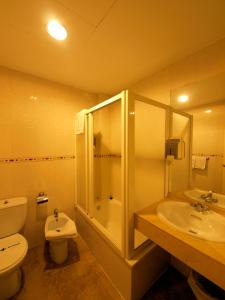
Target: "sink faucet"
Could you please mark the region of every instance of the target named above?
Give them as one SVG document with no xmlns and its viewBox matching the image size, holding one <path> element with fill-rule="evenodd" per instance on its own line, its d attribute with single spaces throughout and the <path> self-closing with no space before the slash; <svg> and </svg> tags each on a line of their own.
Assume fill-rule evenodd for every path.
<svg viewBox="0 0 225 300">
<path fill-rule="evenodd" d="M 200 202 L 195 202 L 191 203 L 191 206 L 196 209 L 196 211 L 204 213 L 204 212 L 208 212 L 209 210 L 209 209 L 208 205 Z"/>
<path fill-rule="evenodd" d="M 210 191 L 206 194 L 203 194 L 199 197 L 202 197 L 200 198 L 206 201 L 208 203 L 216 203 L 219 201 L 215 198 L 213 198 L 213 193 L 214 192 Z"/>
<path fill-rule="evenodd" d="M 56 220 L 57 222 L 58 220 L 58 216 L 59 212 L 57 208 L 55 208 L 54 211 L 54 216 Z"/>
</svg>

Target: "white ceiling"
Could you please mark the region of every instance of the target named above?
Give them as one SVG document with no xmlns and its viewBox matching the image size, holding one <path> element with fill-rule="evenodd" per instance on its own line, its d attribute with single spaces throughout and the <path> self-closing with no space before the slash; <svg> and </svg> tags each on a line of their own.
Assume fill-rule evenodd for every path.
<svg viewBox="0 0 225 300">
<path fill-rule="evenodd" d="M 198 107 L 200 107 L 200 112 L 205 105 L 212 104 L 216 105 L 216 104 L 222 102 L 220 101 L 225 101 L 225 72 L 209 77 L 203 80 L 197 81 L 180 87 L 171 91 L 171 104 L 174 108 L 186 111 L 193 108 L 197 108 L 196 110 L 198 113 Z M 189 99 L 187 103 L 179 103 L 177 98 L 181 95 L 188 95 Z"/>
<path fill-rule="evenodd" d="M 0 35 L 1 39 L 0 56 L 0 65 L 69 85 L 88 91 L 99 93 L 115 93 L 135 83 L 144 77 L 157 71 L 172 63 L 205 47 L 225 37 L 225 0 L 219 0 L 106 0 L 9 0 L 5 1 L 0 0 Z M 46 31 L 46 24 L 51 17 L 57 19 L 65 25 L 68 30 L 68 39 L 63 42 L 56 41 L 49 37 Z"/>
<path fill-rule="evenodd" d="M 221 115 L 223 119 L 223 124 L 224 126 L 225 114 L 225 101 L 221 101 L 218 103 L 211 103 L 210 105 L 206 105 L 193 109 L 187 110 L 188 113 L 192 115 L 196 118 L 215 118 L 219 118 Z M 207 111 L 208 109 L 212 110 L 212 113 L 205 113 L 206 109 Z M 216 120 L 219 121 L 219 119 Z"/>
</svg>

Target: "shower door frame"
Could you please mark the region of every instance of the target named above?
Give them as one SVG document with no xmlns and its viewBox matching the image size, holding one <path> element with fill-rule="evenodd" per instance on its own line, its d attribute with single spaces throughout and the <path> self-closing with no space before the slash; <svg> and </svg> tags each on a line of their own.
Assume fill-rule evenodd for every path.
<svg viewBox="0 0 225 300">
<path fill-rule="evenodd" d="M 126 187 L 128 196 L 126 203 L 126 242 L 125 256 L 129 259 L 142 252 L 144 248 L 148 247 L 152 243 L 149 239 L 145 241 L 139 246 L 135 249 L 135 238 L 134 234 L 135 230 L 134 218 L 135 210 L 135 102 L 136 100 L 165 110 L 165 141 L 169 136 L 170 132 L 168 124 L 170 124 L 170 115 L 171 107 L 165 104 L 156 101 L 151 99 L 134 93 L 128 90 L 126 94 L 127 95 L 126 122 L 126 133 L 127 131 L 126 139 L 127 149 L 126 158 L 127 162 L 126 167 Z M 164 168 L 164 189 L 163 194 L 166 195 L 166 162 Z"/>
<path fill-rule="evenodd" d="M 135 226 L 134 222 L 135 206 L 135 132 L 135 99 L 165 110 L 165 140 L 171 136 L 172 128 L 172 113 L 174 112 L 190 118 L 190 131 L 192 126 L 192 119 L 190 115 L 181 111 L 174 109 L 170 106 L 136 94 L 127 90 L 126 90 L 104 101 L 85 111 L 85 178 L 86 182 L 85 186 L 86 204 L 86 208 L 84 209 L 77 203 L 77 207 L 88 222 L 92 224 L 97 231 L 119 255 L 126 259 L 130 259 L 136 254 L 142 252 L 144 248 L 148 247 L 152 242 L 149 240 L 143 242 L 136 250 L 134 246 L 134 234 Z M 94 193 L 93 150 L 93 117 L 92 113 L 117 101 L 121 101 L 121 186 L 121 214 L 122 218 L 121 231 L 121 250 L 118 247 L 102 229 L 100 225 L 94 218 Z M 164 172 L 164 196 L 166 196 L 168 192 L 168 168 L 165 159 Z M 190 148 L 191 146 L 191 137 L 190 135 Z"/>
<path fill-rule="evenodd" d="M 87 204 L 86 211 L 87 215 L 91 218 L 92 222 L 97 230 L 110 244 L 119 255 L 123 257 L 125 256 L 125 205 L 126 191 L 124 181 L 125 181 L 126 159 L 126 153 L 125 155 L 126 147 L 126 102 L 127 100 L 126 95 L 126 91 L 122 91 L 122 92 L 102 102 L 91 108 L 85 112 L 87 120 L 87 125 L 85 133 L 85 159 L 87 163 L 85 170 L 85 175 L 87 179 L 86 184 L 86 188 Z M 93 145 L 93 114 L 92 113 L 118 101 L 122 102 L 120 103 L 121 111 L 120 109 L 121 119 L 121 220 L 122 218 L 121 227 L 121 249 L 114 243 L 106 233 L 102 232 L 102 228 L 98 222 L 94 222 L 94 180 Z"/>
<path fill-rule="evenodd" d="M 188 188 L 191 188 L 191 180 L 192 162 L 191 156 L 192 154 L 193 136 L 193 116 L 183 111 L 181 111 L 172 107 L 171 106 L 170 124 L 170 132 L 169 136 L 172 137 L 173 127 L 173 113 L 180 115 L 187 118 L 189 121 L 189 145 L 188 150 L 189 154 L 189 158 L 188 179 Z"/>
<path fill-rule="evenodd" d="M 188 150 L 189 154 L 189 168 L 188 172 L 190 172 L 191 162 L 190 156 L 191 152 L 192 144 L 192 116 L 182 111 L 177 110 L 170 106 L 165 104 L 143 96 L 138 95 L 128 90 L 127 89 L 126 94 L 127 101 L 126 102 L 126 146 L 127 144 L 126 153 L 126 177 L 125 175 L 126 183 L 126 189 L 127 193 L 125 214 L 126 212 L 126 231 L 125 235 L 126 239 L 125 246 L 126 244 L 125 254 L 126 258 L 130 259 L 144 250 L 143 249 L 153 242 L 149 240 L 144 241 L 139 247 L 135 249 L 134 245 L 135 245 L 134 235 L 135 229 L 134 219 L 135 209 L 135 100 L 140 101 L 145 103 L 165 110 L 165 141 L 172 136 L 173 117 L 173 113 L 179 114 L 188 118 L 190 123 L 190 141 Z M 169 179 L 168 172 L 169 168 L 167 164 L 165 158 L 164 163 L 164 197 L 167 196 L 169 191 L 168 186 L 170 178 Z M 190 185 L 190 175 L 188 184 Z"/>
</svg>

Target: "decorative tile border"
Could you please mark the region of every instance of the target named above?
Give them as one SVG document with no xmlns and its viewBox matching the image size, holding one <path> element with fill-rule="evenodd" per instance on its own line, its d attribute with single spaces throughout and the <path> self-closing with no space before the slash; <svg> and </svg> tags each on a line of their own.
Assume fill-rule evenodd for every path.
<svg viewBox="0 0 225 300">
<path fill-rule="evenodd" d="M 209 154 L 199 153 L 195 153 L 191 155 L 195 156 L 199 156 L 210 157 L 218 158 L 216 157 L 223 158 L 223 154 Z"/>
<path fill-rule="evenodd" d="M 35 157 L 31 157 L 13 158 L 0 158 L 0 164 L 9 163 L 14 163 L 31 162 L 49 161 L 62 160 L 76 159 L 75 158 L 75 156 L 73 155 L 67 155 L 63 156 L 51 156 Z"/>
<path fill-rule="evenodd" d="M 94 157 L 97 158 L 120 158 L 123 157 L 119 154 L 94 154 Z"/>
</svg>

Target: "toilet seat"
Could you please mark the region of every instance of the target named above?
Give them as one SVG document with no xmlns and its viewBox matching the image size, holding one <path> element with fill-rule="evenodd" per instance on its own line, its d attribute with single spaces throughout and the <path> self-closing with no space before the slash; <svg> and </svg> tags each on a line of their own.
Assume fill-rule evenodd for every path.
<svg viewBox="0 0 225 300">
<path fill-rule="evenodd" d="M 22 235 L 17 233 L 13 235 L 3 238 L 0 239 L 0 276 L 5 273 L 12 270 L 22 262 L 26 255 L 28 250 L 28 244 L 26 240 Z"/>
</svg>

